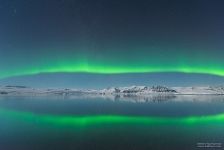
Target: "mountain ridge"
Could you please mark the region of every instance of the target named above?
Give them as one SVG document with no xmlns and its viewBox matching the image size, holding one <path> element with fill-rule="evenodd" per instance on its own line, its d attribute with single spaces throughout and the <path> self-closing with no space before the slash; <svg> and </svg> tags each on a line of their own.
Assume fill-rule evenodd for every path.
<svg viewBox="0 0 224 150">
<path fill-rule="evenodd" d="M 154 94 L 167 95 L 215 95 L 224 95 L 224 86 L 213 86 L 193 87 L 177 87 L 155 86 L 138 86 L 118 87 L 111 87 L 103 89 L 98 90 L 92 89 L 83 89 L 63 88 L 35 88 L 23 86 L 13 86 L 9 85 L 7 86 L 0 86 L 0 95 L 67 95 L 88 94 L 109 95 L 150 95 Z"/>
</svg>

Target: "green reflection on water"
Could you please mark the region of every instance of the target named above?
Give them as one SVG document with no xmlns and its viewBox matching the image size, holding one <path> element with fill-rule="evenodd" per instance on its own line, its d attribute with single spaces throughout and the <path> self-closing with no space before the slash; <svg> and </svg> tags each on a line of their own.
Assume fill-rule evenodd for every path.
<svg viewBox="0 0 224 150">
<path fill-rule="evenodd" d="M 38 123 L 50 123 L 56 125 L 62 125 L 83 126 L 88 126 L 100 124 L 141 124 L 145 125 L 156 124 L 183 124 L 192 125 L 199 124 L 204 123 L 202 124 L 219 123 L 224 123 L 224 113 L 220 114 L 212 115 L 196 116 L 174 117 L 166 117 L 144 116 L 135 116 L 113 115 L 91 115 L 83 116 L 59 115 L 39 114 L 35 113 L 22 111 L 18 111 L 2 108 L 0 108 L 0 115 L 8 118 L 17 119 L 21 121 L 31 122 L 34 121 Z"/>
</svg>

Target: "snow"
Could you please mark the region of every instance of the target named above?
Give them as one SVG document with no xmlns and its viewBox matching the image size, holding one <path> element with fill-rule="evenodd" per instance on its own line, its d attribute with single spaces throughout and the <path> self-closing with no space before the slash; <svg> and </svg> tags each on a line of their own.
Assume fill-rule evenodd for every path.
<svg viewBox="0 0 224 150">
<path fill-rule="evenodd" d="M 207 94 L 211 95 L 215 94 L 216 95 L 220 95 L 224 94 L 224 88 L 220 86 L 218 87 L 206 86 L 208 87 L 173 87 L 173 89 L 177 91 L 177 93 L 185 95 L 205 95 Z"/>
<path fill-rule="evenodd" d="M 175 87 L 155 86 L 149 87 L 145 86 L 141 86 L 119 87 L 112 87 L 100 90 L 89 89 L 85 90 L 73 89 L 53 88 L 52 89 L 46 88 L 35 88 L 20 86 L 1 86 L 0 89 L 0 95 L 5 95 L 3 96 L 10 95 L 16 96 L 20 95 L 24 96 L 29 95 L 33 96 L 44 95 L 65 95 L 63 96 L 70 95 L 101 95 L 103 96 L 108 95 L 113 95 L 128 96 L 132 95 L 133 96 L 155 95 L 224 95 L 224 87 L 220 86 L 215 87 L 211 86 L 201 87 Z"/>
</svg>

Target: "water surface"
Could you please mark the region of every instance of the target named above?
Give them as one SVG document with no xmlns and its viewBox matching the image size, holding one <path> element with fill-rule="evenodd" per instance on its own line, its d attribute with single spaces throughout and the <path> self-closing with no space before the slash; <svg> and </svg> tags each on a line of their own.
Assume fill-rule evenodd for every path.
<svg viewBox="0 0 224 150">
<path fill-rule="evenodd" d="M 150 99 L 144 102 L 130 102 L 122 98 L 114 100 L 99 98 L 84 98 L 48 97 L 0 97 L 0 149 L 7 150 L 57 150 L 64 149 L 68 150 L 87 149 L 101 149 L 112 150 L 116 149 L 120 150 L 129 149 L 155 149 L 180 149 L 184 150 L 195 149 L 209 149 L 207 148 L 199 148 L 197 143 L 218 143 L 220 146 L 211 149 L 223 149 L 222 144 L 224 141 L 224 96 L 213 96 L 181 97 L 159 99 Z"/>
</svg>

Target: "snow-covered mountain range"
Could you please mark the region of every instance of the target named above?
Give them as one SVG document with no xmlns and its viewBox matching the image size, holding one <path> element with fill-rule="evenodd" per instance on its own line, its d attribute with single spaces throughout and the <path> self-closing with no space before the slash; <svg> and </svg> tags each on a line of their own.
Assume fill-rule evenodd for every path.
<svg viewBox="0 0 224 150">
<path fill-rule="evenodd" d="M 149 87 L 145 86 L 141 86 L 119 87 L 112 87 L 100 90 L 94 90 L 90 89 L 90 90 L 71 89 L 65 88 L 67 89 L 51 88 L 53 89 L 47 88 L 32 88 L 24 86 L 0 86 L 0 95 L 15 95 L 13 96 L 22 95 L 26 96 L 32 95 L 30 96 L 47 95 L 45 96 L 52 95 L 131 95 L 135 96 L 154 95 L 224 95 L 224 86 L 217 86 L 195 87 L 175 87 L 155 86 Z"/>
<path fill-rule="evenodd" d="M 199 95 L 208 94 L 223 95 L 224 93 L 224 87 L 222 86 L 215 86 L 197 87 L 174 87 L 156 86 L 149 87 L 145 86 L 130 86 L 132 87 L 127 87 L 109 88 L 101 90 L 100 91 L 101 93 L 108 94 L 139 94 L 143 95 L 152 94 L 166 94 L 185 95 Z"/>
</svg>

